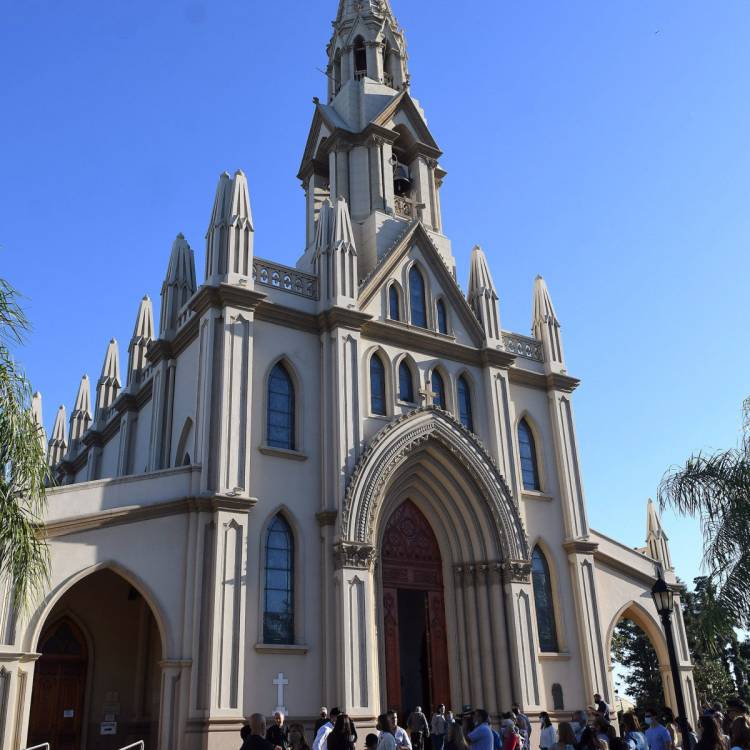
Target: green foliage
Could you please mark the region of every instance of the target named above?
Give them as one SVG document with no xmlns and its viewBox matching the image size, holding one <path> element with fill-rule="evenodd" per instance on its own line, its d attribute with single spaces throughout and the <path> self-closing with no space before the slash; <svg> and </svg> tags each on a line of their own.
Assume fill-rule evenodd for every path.
<svg viewBox="0 0 750 750">
<path fill-rule="evenodd" d="M 49 565 L 47 546 L 39 534 L 39 523 L 45 507 L 45 487 L 48 475 L 45 451 L 31 409 L 31 390 L 28 382 L 12 356 L 10 346 L 22 343 L 24 333 L 28 330 L 28 322 L 18 303 L 16 291 L 4 280 L 0 278 L 0 580 L 9 581 L 13 589 L 15 606 L 20 608 L 28 605 L 47 580 Z"/>
<path fill-rule="evenodd" d="M 613 660 L 623 666 L 627 671 L 625 678 L 624 692 L 636 702 L 636 710 L 642 713 L 648 706 L 664 706 L 664 696 L 657 655 L 650 641 L 642 629 L 633 621 L 625 619 L 618 623 L 613 634 L 612 645 Z"/>
<path fill-rule="evenodd" d="M 699 518 L 703 537 L 703 562 L 714 588 L 718 613 L 724 614 L 730 624 L 747 629 L 750 625 L 750 597 L 747 593 L 750 588 L 750 399 L 743 408 L 743 437 L 740 447 L 710 454 L 697 453 L 689 458 L 683 467 L 674 468 L 663 477 L 657 496 L 661 507 L 671 507 L 680 514 Z"/>
</svg>

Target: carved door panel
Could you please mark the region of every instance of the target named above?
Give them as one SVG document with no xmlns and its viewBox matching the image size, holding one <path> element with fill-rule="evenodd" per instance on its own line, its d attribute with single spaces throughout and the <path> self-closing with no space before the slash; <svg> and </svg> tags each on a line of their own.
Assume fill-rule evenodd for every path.
<svg viewBox="0 0 750 750">
<path fill-rule="evenodd" d="M 36 667 L 33 685 L 28 736 L 28 745 L 50 742 L 53 748 L 61 750 L 80 750 L 82 733 L 87 660 L 86 646 L 80 633 L 70 621 L 64 619 L 42 638 L 41 657 Z"/>
<path fill-rule="evenodd" d="M 444 704 L 450 706 L 449 670 L 444 598 L 443 591 L 428 591 L 427 602 L 428 632 L 430 665 L 430 696 L 434 705 Z"/>
<path fill-rule="evenodd" d="M 400 707 L 401 703 L 400 668 L 400 653 L 398 611 L 398 594 L 396 588 L 386 587 L 383 594 L 384 617 L 386 678 L 386 688 L 388 707 Z"/>
</svg>

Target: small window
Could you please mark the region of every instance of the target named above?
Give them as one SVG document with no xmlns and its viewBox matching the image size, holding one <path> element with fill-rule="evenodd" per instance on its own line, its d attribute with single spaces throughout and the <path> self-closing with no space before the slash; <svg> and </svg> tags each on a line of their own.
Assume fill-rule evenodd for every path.
<svg viewBox="0 0 750 750">
<path fill-rule="evenodd" d="M 389 289 L 389 319 L 396 321 L 400 321 L 401 317 L 400 312 L 400 302 L 398 289 L 395 284 L 392 284 Z"/>
<path fill-rule="evenodd" d="M 532 580 L 540 648 L 544 652 L 558 652 L 558 646 L 551 581 L 548 563 L 545 556 L 539 547 L 535 547 L 532 556 Z"/>
<path fill-rule="evenodd" d="M 443 379 L 439 372 L 436 369 L 432 374 L 431 389 L 434 394 L 433 399 L 434 405 L 444 410 L 446 409 L 445 388 Z"/>
<path fill-rule="evenodd" d="M 534 437 L 531 429 L 526 419 L 522 419 L 518 426 L 519 451 L 520 453 L 522 476 L 524 489 L 537 491 L 541 491 L 537 459 L 537 455 Z"/>
<path fill-rule="evenodd" d="M 292 531 L 283 516 L 279 514 L 274 518 L 267 532 L 266 543 L 264 608 L 264 619 L 263 638 L 265 643 L 276 644 L 294 644 L 294 548 Z"/>
<path fill-rule="evenodd" d="M 411 320 L 412 324 L 423 328 L 427 328 L 425 293 L 424 281 L 422 275 L 416 266 L 413 266 L 409 274 L 409 289 Z"/>
<path fill-rule="evenodd" d="M 355 76 L 359 78 L 367 75 L 368 66 L 367 65 L 367 52 L 364 40 L 360 35 L 354 42 L 354 60 Z"/>
<path fill-rule="evenodd" d="M 471 402 L 470 387 L 465 377 L 461 376 L 458 381 L 458 401 L 460 421 L 468 430 L 474 431 Z"/>
<path fill-rule="evenodd" d="M 441 334 L 448 334 L 447 310 L 443 300 L 438 300 L 436 307 L 438 330 Z"/>
<path fill-rule="evenodd" d="M 290 450 L 295 450 L 295 397 L 293 384 L 290 376 L 283 364 L 279 363 L 272 369 L 268 382 L 267 435 L 267 444 L 272 447 Z"/>
<path fill-rule="evenodd" d="M 370 365 L 371 412 L 377 415 L 386 415 L 386 399 L 385 376 L 385 368 L 381 359 L 377 354 L 371 356 Z"/>
<path fill-rule="evenodd" d="M 414 401 L 414 393 L 412 372 L 406 362 L 402 361 L 399 366 L 399 399 L 404 402 L 413 403 Z"/>
</svg>

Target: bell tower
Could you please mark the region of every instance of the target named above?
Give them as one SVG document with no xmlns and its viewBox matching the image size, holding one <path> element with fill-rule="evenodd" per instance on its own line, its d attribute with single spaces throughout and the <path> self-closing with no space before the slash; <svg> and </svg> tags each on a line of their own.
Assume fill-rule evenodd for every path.
<svg viewBox="0 0 750 750">
<path fill-rule="evenodd" d="M 349 207 L 358 256 L 358 269 L 361 280 L 414 222 L 421 222 L 450 268 L 455 266 L 449 240 L 443 235 L 439 193 L 445 174 L 437 160 L 443 155 L 428 128 L 424 113 L 417 101 L 411 97 L 405 38 L 395 19 L 389 0 L 340 0 L 332 37 L 327 48 L 327 104 L 315 99 L 315 111 L 299 174 L 306 197 L 306 249 L 297 266 L 303 270 L 314 272 L 316 226 L 322 205 L 328 201 L 335 206 L 341 198 Z"/>
</svg>

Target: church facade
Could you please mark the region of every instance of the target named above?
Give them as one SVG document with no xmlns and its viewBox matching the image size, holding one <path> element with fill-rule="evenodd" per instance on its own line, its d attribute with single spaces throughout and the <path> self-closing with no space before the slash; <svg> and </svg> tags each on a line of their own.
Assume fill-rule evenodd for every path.
<svg viewBox="0 0 750 750">
<path fill-rule="evenodd" d="M 198 284 L 193 248 L 181 234 L 173 242 L 156 321 L 149 297 L 142 299 L 122 371 L 118 343 L 110 341 L 95 389 L 84 375 L 69 418 L 60 406 L 49 443 L 49 463 L 55 477 L 44 525 L 52 561 L 49 588 L 31 609 L 16 615 L 6 591 L 0 613 L 0 746 L 14 749 L 49 741 L 56 748 L 117 748 L 137 739 L 160 749 L 236 748 L 239 728 L 250 713 L 284 708 L 291 718 L 311 722 L 321 705 L 340 705 L 366 729 L 385 708 L 480 705 L 496 716 L 517 701 L 533 718 L 541 709 L 562 717 L 591 703 L 595 691 L 614 702 L 610 649 L 613 627 L 626 616 L 643 627 L 656 649 L 668 703 L 675 704 L 666 646 L 649 591 L 659 572 L 675 585 L 667 540 L 653 505 L 648 506 L 646 547 L 634 550 L 589 528 L 574 422 L 573 395 L 579 382 L 567 369 L 559 320 L 542 277 L 533 282 L 531 337 L 502 330 L 498 296 L 487 259 L 479 247 L 472 252 L 467 293 L 460 289 L 450 241 L 442 229 L 440 149 L 411 90 L 405 42 L 388 0 L 340 0 L 328 53 L 328 93 L 316 105 L 298 176 L 306 194 L 305 249 L 294 269 L 256 255 L 248 180 L 241 171 L 220 176 L 207 231 L 204 270 Z M 692 711 L 696 703 L 684 626 L 677 612 L 676 631 L 681 680 Z"/>
</svg>

